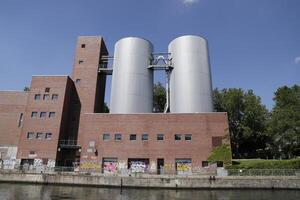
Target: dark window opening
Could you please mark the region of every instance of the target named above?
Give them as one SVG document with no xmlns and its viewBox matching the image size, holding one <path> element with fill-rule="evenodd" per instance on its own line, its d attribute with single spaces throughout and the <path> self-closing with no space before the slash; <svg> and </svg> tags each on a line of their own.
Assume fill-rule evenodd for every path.
<svg viewBox="0 0 300 200">
<path fill-rule="evenodd" d="M 46 112 L 41 112 L 40 114 L 40 118 L 45 118 L 46 116 Z"/>
<path fill-rule="evenodd" d="M 52 133 L 46 133 L 45 135 L 45 139 L 51 139 L 52 137 Z"/>
<path fill-rule="evenodd" d="M 130 138 L 131 142 L 132 140 L 136 140 L 136 134 L 130 134 Z"/>
<path fill-rule="evenodd" d="M 142 134 L 142 141 L 148 141 L 148 134 Z"/>
<path fill-rule="evenodd" d="M 38 113 L 39 112 L 32 112 L 31 114 L 31 118 L 36 118 Z"/>
<path fill-rule="evenodd" d="M 164 140 L 164 134 L 157 134 L 157 140 L 161 141 Z"/>
<path fill-rule="evenodd" d="M 46 87 L 45 90 L 46 93 L 49 93 L 50 92 L 50 88 L 48 87 Z"/>
<path fill-rule="evenodd" d="M 181 140 L 181 134 L 175 134 L 175 139 L 176 141 Z"/>
<path fill-rule="evenodd" d="M 36 134 L 36 139 L 43 139 L 43 133 L 39 132 Z"/>
<path fill-rule="evenodd" d="M 115 134 L 115 140 L 118 141 L 122 140 L 122 135 L 120 134 Z"/>
<path fill-rule="evenodd" d="M 80 83 L 81 79 L 76 79 L 75 83 Z"/>
<path fill-rule="evenodd" d="M 85 48 L 86 46 L 86 44 L 81 44 L 81 48 Z"/>
<path fill-rule="evenodd" d="M 77 63 L 81 64 L 85 61 L 81 60 L 78 60 L 80 61 Z"/>
<path fill-rule="evenodd" d="M 41 96 L 40 94 L 35 94 L 34 99 L 35 100 L 40 100 Z"/>
<path fill-rule="evenodd" d="M 52 96 L 52 100 L 58 100 L 58 94 L 53 94 Z"/>
<path fill-rule="evenodd" d="M 104 133 L 103 136 L 103 140 L 106 141 L 110 139 L 110 134 L 106 133 Z"/>
<path fill-rule="evenodd" d="M 49 94 L 44 94 L 43 96 L 43 100 L 49 100 Z"/>
<path fill-rule="evenodd" d="M 34 137 L 34 132 L 28 132 L 27 135 L 27 139 L 33 139 Z"/>
<path fill-rule="evenodd" d="M 192 140 L 192 134 L 185 134 L 185 140 L 190 141 Z"/>
<path fill-rule="evenodd" d="M 54 118 L 55 116 L 55 112 L 49 112 L 49 118 Z"/>
</svg>

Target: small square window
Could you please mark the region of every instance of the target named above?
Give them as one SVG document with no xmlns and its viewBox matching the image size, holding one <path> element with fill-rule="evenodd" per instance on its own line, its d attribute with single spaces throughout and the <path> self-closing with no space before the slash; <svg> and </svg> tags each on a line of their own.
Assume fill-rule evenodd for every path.
<svg viewBox="0 0 300 200">
<path fill-rule="evenodd" d="M 43 139 L 43 133 L 39 132 L 36 134 L 36 139 Z"/>
<path fill-rule="evenodd" d="M 46 87 L 45 90 L 46 93 L 49 93 L 50 92 L 50 88 L 48 87 Z"/>
<path fill-rule="evenodd" d="M 81 48 L 85 48 L 86 46 L 86 44 L 81 44 Z"/>
<path fill-rule="evenodd" d="M 202 167 L 208 167 L 209 163 L 208 161 L 202 161 Z"/>
<path fill-rule="evenodd" d="M 32 112 L 31 114 L 31 118 L 37 118 L 37 116 L 38 112 Z"/>
<path fill-rule="evenodd" d="M 115 134 L 115 141 L 121 141 L 122 139 L 122 135 L 118 133 L 119 134 Z"/>
<path fill-rule="evenodd" d="M 35 100 L 40 100 L 41 96 L 40 94 L 35 94 L 34 99 Z"/>
<path fill-rule="evenodd" d="M 136 140 L 136 134 L 130 134 L 130 140 Z"/>
<path fill-rule="evenodd" d="M 106 133 L 104 133 L 103 136 L 103 140 L 106 141 L 110 139 L 110 134 Z"/>
<path fill-rule="evenodd" d="M 190 141 L 192 140 L 192 134 L 185 134 L 185 140 Z"/>
<path fill-rule="evenodd" d="M 34 132 L 28 132 L 27 135 L 27 139 L 34 139 Z"/>
<path fill-rule="evenodd" d="M 178 140 L 176 141 L 181 140 L 181 134 L 175 134 L 175 140 Z"/>
<path fill-rule="evenodd" d="M 52 94 L 52 100 L 58 100 L 58 94 Z"/>
<path fill-rule="evenodd" d="M 55 112 L 49 112 L 49 118 L 54 118 L 55 116 Z"/>
<path fill-rule="evenodd" d="M 82 60 L 79 60 L 78 63 L 81 64 L 85 61 Z"/>
<path fill-rule="evenodd" d="M 76 79 L 75 83 L 77 83 L 77 84 L 81 82 L 81 79 Z"/>
<path fill-rule="evenodd" d="M 43 96 L 43 100 L 49 100 L 49 94 L 44 94 Z"/>
<path fill-rule="evenodd" d="M 148 141 L 148 134 L 142 134 L 142 141 Z"/>
<path fill-rule="evenodd" d="M 34 155 L 35 153 L 35 151 L 30 151 L 29 153 L 30 155 Z"/>
<path fill-rule="evenodd" d="M 157 134 L 157 140 L 161 141 L 164 140 L 164 134 Z"/>
<path fill-rule="evenodd" d="M 45 139 L 52 139 L 52 133 L 46 133 L 45 135 Z"/>
<path fill-rule="evenodd" d="M 45 118 L 46 116 L 46 112 L 41 112 L 40 114 L 40 118 Z"/>
</svg>

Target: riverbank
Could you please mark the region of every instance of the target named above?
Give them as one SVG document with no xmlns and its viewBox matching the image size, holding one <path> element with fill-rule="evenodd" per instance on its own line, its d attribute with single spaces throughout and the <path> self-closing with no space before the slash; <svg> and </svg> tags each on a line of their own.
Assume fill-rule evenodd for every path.
<svg viewBox="0 0 300 200">
<path fill-rule="evenodd" d="M 187 177 L 175 175 L 149 175 L 127 176 L 114 176 L 100 175 L 66 174 L 59 174 L 55 173 L 51 174 L 38 174 L 16 173 L 0 173 L 0 182 L 32 183 L 39 184 L 69 185 L 91 186 L 102 187 L 122 187 L 145 188 L 163 188 L 186 189 L 300 189 L 300 176 L 290 176 L 286 177 L 280 176 L 239 176 L 217 177 L 206 176 L 192 177 Z"/>
</svg>

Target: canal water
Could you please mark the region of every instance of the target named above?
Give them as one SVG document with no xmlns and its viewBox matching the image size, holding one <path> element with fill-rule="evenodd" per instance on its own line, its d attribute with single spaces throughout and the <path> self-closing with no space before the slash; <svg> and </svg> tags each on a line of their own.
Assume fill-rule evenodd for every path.
<svg viewBox="0 0 300 200">
<path fill-rule="evenodd" d="M 0 200 L 67 200 L 80 199 L 87 200 L 85 199 L 98 200 L 149 200 L 171 200 L 175 199 L 186 200 L 260 200 L 300 200 L 300 190 L 178 190 L 156 189 L 130 189 L 110 188 L 83 187 L 73 186 L 34 185 L 32 184 L 18 184 L 0 183 Z"/>
</svg>

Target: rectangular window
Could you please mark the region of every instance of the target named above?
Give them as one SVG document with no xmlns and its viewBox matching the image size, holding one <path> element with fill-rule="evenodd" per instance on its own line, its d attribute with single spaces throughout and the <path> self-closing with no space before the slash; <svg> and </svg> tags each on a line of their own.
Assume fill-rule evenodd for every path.
<svg viewBox="0 0 300 200">
<path fill-rule="evenodd" d="M 77 63 L 81 64 L 85 61 L 81 60 L 78 60 L 80 61 Z"/>
<path fill-rule="evenodd" d="M 43 139 L 43 133 L 39 132 L 36 134 L 36 139 Z"/>
<path fill-rule="evenodd" d="M 49 100 L 49 94 L 44 94 L 43 96 L 43 100 Z"/>
<path fill-rule="evenodd" d="M 30 155 L 34 155 L 35 153 L 35 151 L 30 151 L 29 153 Z"/>
<path fill-rule="evenodd" d="M 34 99 L 35 100 L 40 100 L 41 96 L 40 94 L 35 94 Z"/>
<path fill-rule="evenodd" d="M 49 112 L 49 118 L 54 118 L 55 116 L 55 112 Z"/>
<path fill-rule="evenodd" d="M 192 140 L 192 134 L 185 134 L 185 140 L 190 141 Z"/>
<path fill-rule="evenodd" d="M 32 112 L 31 114 L 31 118 L 37 118 L 37 116 L 38 112 Z"/>
<path fill-rule="evenodd" d="M 50 139 L 48 140 L 52 139 L 52 133 L 46 133 L 45 135 L 45 139 Z"/>
<path fill-rule="evenodd" d="M 212 137 L 212 147 L 216 147 L 222 145 L 222 137 L 218 136 L 220 137 Z"/>
<path fill-rule="evenodd" d="M 81 79 L 76 79 L 75 83 L 77 84 L 80 83 Z"/>
<path fill-rule="evenodd" d="M 41 112 L 40 114 L 40 118 L 45 118 L 46 116 L 46 112 Z"/>
<path fill-rule="evenodd" d="M 148 134 L 142 134 L 142 141 L 148 141 Z"/>
<path fill-rule="evenodd" d="M 176 141 L 181 140 L 181 134 L 175 134 L 175 139 Z"/>
<path fill-rule="evenodd" d="M 164 140 L 164 134 L 157 134 L 157 140 L 160 141 Z"/>
<path fill-rule="evenodd" d="M 115 141 L 121 141 L 122 139 L 122 135 L 118 133 L 119 134 L 115 134 Z"/>
<path fill-rule="evenodd" d="M 23 113 L 21 113 L 19 118 L 18 127 L 21 127 L 22 126 L 23 118 Z"/>
<path fill-rule="evenodd" d="M 130 139 L 131 141 L 136 140 L 136 134 L 130 134 Z"/>
<path fill-rule="evenodd" d="M 202 161 L 202 167 L 208 167 L 209 163 L 208 161 Z"/>
<path fill-rule="evenodd" d="M 45 90 L 46 93 L 49 93 L 50 92 L 50 88 L 48 87 L 46 87 Z"/>
<path fill-rule="evenodd" d="M 58 100 L 58 94 L 52 94 L 52 100 Z"/>
<path fill-rule="evenodd" d="M 34 132 L 28 132 L 27 135 L 27 139 L 34 139 Z"/>
<path fill-rule="evenodd" d="M 106 133 L 104 133 L 103 136 L 103 140 L 106 141 L 110 139 L 110 134 Z"/>
<path fill-rule="evenodd" d="M 81 44 L 81 48 L 85 48 L 86 46 L 86 44 Z"/>
</svg>

